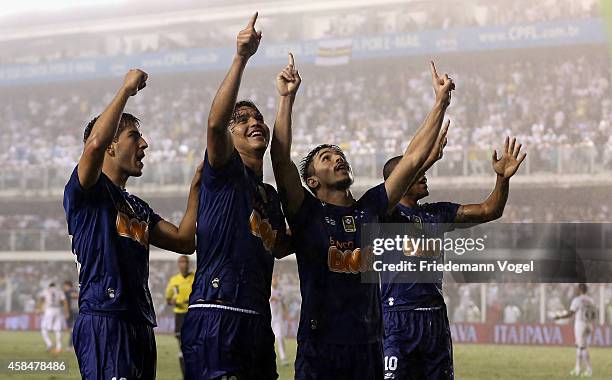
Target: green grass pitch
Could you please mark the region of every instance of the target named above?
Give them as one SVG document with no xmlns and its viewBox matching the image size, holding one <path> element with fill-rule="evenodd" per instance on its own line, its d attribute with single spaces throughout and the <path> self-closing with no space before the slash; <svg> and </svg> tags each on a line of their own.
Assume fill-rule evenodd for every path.
<svg viewBox="0 0 612 380">
<path fill-rule="evenodd" d="M 456 379 L 481 380 L 501 379 L 499 380 L 533 379 L 552 380 L 573 379 L 568 375 L 574 364 L 575 349 L 567 347 L 496 346 L 492 345 L 455 345 L 454 349 L 455 359 Z M 46 353 L 42 339 L 38 332 L 0 332 L 0 362 L 4 367 L 9 360 L 19 361 L 38 360 L 61 360 L 69 363 L 69 374 L 52 375 L 39 373 L 35 374 L 19 374 L 11 373 L 4 368 L 0 370 L 0 379 L 32 380 L 55 379 L 80 379 L 74 353 L 68 349 L 56 356 Z M 173 336 L 165 335 L 157 335 L 158 352 L 157 379 L 162 380 L 180 380 L 177 356 L 177 342 Z M 612 349 L 592 348 L 590 352 L 594 370 L 593 379 L 612 379 Z M 279 367 L 280 379 L 293 379 L 293 364 Z M 295 340 L 289 340 L 286 345 L 289 358 L 295 358 Z M 68 340 L 65 333 L 63 339 Z"/>
</svg>

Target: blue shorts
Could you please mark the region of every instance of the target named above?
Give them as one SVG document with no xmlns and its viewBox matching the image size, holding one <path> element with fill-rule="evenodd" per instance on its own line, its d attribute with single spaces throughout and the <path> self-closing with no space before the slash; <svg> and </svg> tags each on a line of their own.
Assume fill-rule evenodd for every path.
<svg viewBox="0 0 612 380">
<path fill-rule="evenodd" d="M 242 312 L 210 307 L 212 308 L 190 308 L 185 318 L 181 333 L 181 346 L 185 363 L 185 380 L 210 380 L 223 378 L 235 380 L 273 380 L 278 378 L 276 367 L 276 356 L 274 348 L 275 337 L 272 331 L 270 318 L 255 314 L 247 314 Z"/>
<path fill-rule="evenodd" d="M 354 345 L 322 343 L 305 339 L 298 342 L 295 366 L 295 380 L 352 380 L 356 379 L 365 380 L 381 380 L 383 376 L 383 351 L 382 342 L 378 342 L 366 344 L 352 344 Z"/>
<path fill-rule="evenodd" d="M 82 379 L 90 380 L 131 379 L 151 380 L 156 378 L 156 346 L 153 327 L 145 323 L 138 323 L 130 322 L 111 316 L 104 316 L 79 313 L 76 319 L 73 330 L 73 343 Z"/>
<path fill-rule="evenodd" d="M 418 380 L 445 380 L 454 379 L 452 344 L 450 328 L 444 305 L 434 309 L 397 311 L 384 311 L 383 315 L 385 332 L 384 351 L 385 379 Z"/>
</svg>

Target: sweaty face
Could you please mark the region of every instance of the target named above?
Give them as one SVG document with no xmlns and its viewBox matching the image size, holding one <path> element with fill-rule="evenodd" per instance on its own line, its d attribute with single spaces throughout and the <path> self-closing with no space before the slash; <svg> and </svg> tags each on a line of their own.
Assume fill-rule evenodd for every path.
<svg viewBox="0 0 612 380">
<path fill-rule="evenodd" d="M 416 182 L 409 188 L 405 195 L 415 199 L 419 200 L 429 195 L 427 183 L 427 179 L 425 175 L 420 176 Z"/>
<path fill-rule="evenodd" d="M 131 176 L 135 176 L 137 177 L 142 175 L 143 163 L 142 161 L 145 156 L 144 150 L 148 148 L 148 144 L 144 139 L 136 126 L 132 125 L 124 128 L 121 132 L 116 142 L 113 142 L 114 150 L 114 155 L 113 159 L 116 160 L 117 166 L 124 172 Z"/>
<path fill-rule="evenodd" d="M 234 122 L 230 128 L 234 144 L 236 148 L 239 152 L 243 152 L 250 153 L 259 152 L 263 154 L 267 148 L 270 137 L 270 131 L 268 127 L 264 122 L 263 116 L 255 109 L 251 107 L 245 106 L 239 108 L 236 112 L 236 116 Z"/>
<path fill-rule="evenodd" d="M 353 177 L 351 168 L 343 155 L 335 149 L 329 148 L 325 148 L 318 152 L 314 158 L 312 165 L 313 171 L 311 177 L 315 179 L 320 186 L 342 190 L 347 190 L 353 182 Z"/>
</svg>

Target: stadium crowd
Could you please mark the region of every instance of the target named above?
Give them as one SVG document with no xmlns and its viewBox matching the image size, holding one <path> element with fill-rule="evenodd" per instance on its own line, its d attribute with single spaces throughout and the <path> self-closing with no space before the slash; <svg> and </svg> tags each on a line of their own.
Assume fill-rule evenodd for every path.
<svg viewBox="0 0 612 380">
<path fill-rule="evenodd" d="M 441 69 L 451 71 L 458 86 L 449 114 L 452 124 L 444 160 L 437 171 L 439 175 L 485 174 L 489 171 L 490 148 L 501 145 L 504 136 L 513 134 L 530 150 L 528 172 L 590 173 L 612 169 L 612 102 L 610 98 L 609 65 L 605 54 L 592 47 L 570 57 L 554 49 L 550 51 L 486 54 L 440 61 Z M 423 119 L 431 101 L 428 74 L 420 59 L 397 59 L 386 62 L 374 61 L 357 62 L 345 67 L 323 68 L 311 65 L 302 67 L 305 84 L 294 111 L 294 160 L 298 160 L 320 142 L 335 142 L 345 150 L 358 176 L 378 176 L 378 170 L 389 157 L 402 151 Z M 0 164 L 8 175 L 36 165 L 50 168 L 73 168 L 82 148 L 82 128 L 109 100 L 114 89 L 106 83 L 81 82 L 50 87 L 21 88 L 0 95 Z M 206 72 L 152 78 L 150 88 L 135 100 L 129 110 L 142 119 L 142 129 L 150 147 L 147 152 L 145 175 L 154 167 L 168 174 L 177 173 L 173 162 L 187 162 L 184 178 L 202 155 L 206 117 L 220 74 Z M 272 70 L 260 68 L 244 87 L 240 97 L 251 99 L 259 105 L 269 125 L 273 124 L 276 106 Z M 510 64 L 506 54 L 525 55 Z M 475 58 L 487 62 L 477 68 L 470 64 Z M 0 176 L 0 188 L 7 187 Z M 157 179 L 164 173 L 155 172 Z"/>
</svg>

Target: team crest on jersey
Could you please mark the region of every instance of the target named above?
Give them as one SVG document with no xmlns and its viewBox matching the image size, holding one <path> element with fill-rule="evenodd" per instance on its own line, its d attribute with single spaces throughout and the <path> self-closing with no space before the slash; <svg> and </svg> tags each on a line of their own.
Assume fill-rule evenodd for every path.
<svg viewBox="0 0 612 380">
<path fill-rule="evenodd" d="M 261 239 L 265 249 L 270 253 L 271 253 L 274 247 L 277 235 L 277 231 L 273 229 L 271 225 L 267 219 L 263 219 L 258 211 L 253 210 L 250 216 L 249 221 L 251 233 Z"/>
<path fill-rule="evenodd" d="M 420 229 L 424 228 L 423 227 L 422 224 L 422 220 L 420 216 L 416 215 L 406 215 L 405 213 L 401 212 L 401 215 L 406 218 L 409 223 L 417 224 L 416 225 L 416 227 Z"/>
<path fill-rule="evenodd" d="M 354 217 L 351 215 L 347 215 L 349 216 L 343 216 L 342 218 L 342 222 L 344 229 L 345 232 L 356 232 L 356 226 Z"/>
<path fill-rule="evenodd" d="M 125 213 L 121 211 L 117 211 L 116 226 L 118 235 L 124 237 L 129 238 L 137 242 L 143 246 L 143 247 L 147 248 L 149 244 L 148 242 L 149 236 L 148 223 L 135 218 L 131 218 Z"/>
</svg>

